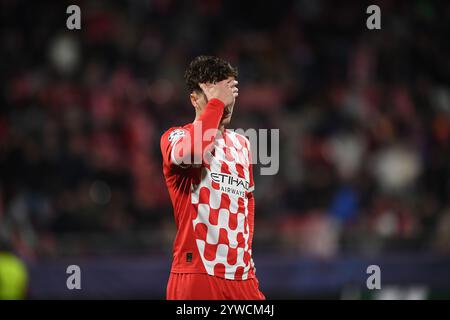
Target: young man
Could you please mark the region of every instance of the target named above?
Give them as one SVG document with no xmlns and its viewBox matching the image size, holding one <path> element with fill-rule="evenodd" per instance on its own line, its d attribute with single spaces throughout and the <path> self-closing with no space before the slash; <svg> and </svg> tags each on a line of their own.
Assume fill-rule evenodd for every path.
<svg viewBox="0 0 450 320">
<path fill-rule="evenodd" d="M 253 176 L 249 141 L 243 136 L 224 128 L 230 123 L 238 91 L 236 78 L 238 72 L 227 62 L 217 57 L 201 56 L 193 60 L 186 71 L 185 78 L 195 112 L 195 121 L 182 127 L 172 127 L 161 136 L 161 150 L 163 158 L 163 172 L 173 206 L 177 232 L 173 250 L 173 261 L 167 289 L 167 299 L 218 299 L 223 300 L 266 299 L 260 291 L 251 254 L 254 220 Z"/>
</svg>

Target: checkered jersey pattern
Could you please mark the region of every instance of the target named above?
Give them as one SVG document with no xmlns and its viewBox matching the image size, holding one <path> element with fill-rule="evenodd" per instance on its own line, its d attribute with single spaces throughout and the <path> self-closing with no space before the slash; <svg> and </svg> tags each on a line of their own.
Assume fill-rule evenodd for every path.
<svg viewBox="0 0 450 320">
<path fill-rule="evenodd" d="M 249 220 L 247 194 L 252 191 L 253 183 L 249 168 L 250 158 L 249 142 L 245 137 L 226 129 L 224 134 L 217 137 L 213 147 L 209 153 L 207 163 L 202 168 L 200 184 L 192 185 L 191 201 L 195 208 L 196 213 L 192 220 L 197 246 L 204 266 L 208 274 L 234 280 L 247 280 L 249 272 L 253 272 L 253 262 L 251 258 L 251 237 L 249 224 L 254 222 Z"/>
</svg>

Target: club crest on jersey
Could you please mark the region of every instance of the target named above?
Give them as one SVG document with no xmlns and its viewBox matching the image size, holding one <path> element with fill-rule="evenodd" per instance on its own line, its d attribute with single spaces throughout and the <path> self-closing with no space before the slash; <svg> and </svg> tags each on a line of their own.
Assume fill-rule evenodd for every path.
<svg viewBox="0 0 450 320">
<path fill-rule="evenodd" d="M 168 139 L 171 143 L 173 140 L 177 140 L 182 137 L 185 136 L 185 131 L 181 129 L 176 129 L 169 134 Z"/>
</svg>

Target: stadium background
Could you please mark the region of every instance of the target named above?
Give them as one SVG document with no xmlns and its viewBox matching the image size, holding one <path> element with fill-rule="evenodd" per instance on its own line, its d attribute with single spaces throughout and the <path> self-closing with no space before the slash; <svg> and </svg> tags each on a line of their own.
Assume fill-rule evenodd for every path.
<svg viewBox="0 0 450 320">
<path fill-rule="evenodd" d="M 162 0 L 132 1 L 38 1 L 4 0 L 1 9 L 0 181 L 0 281 L 0 293 L 16 288 L 26 282 L 26 298 L 164 298 L 170 263 L 174 227 L 172 210 L 162 176 L 159 137 L 169 127 L 190 122 L 194 118 L 182 77 L 189 60 L 200 54 L 220 55 L 239 68 L 240 93 L 233 118 L 232 128 L 280 129 L 280 172 L 273 176 L 256 175 L 256 229 L 253 252 L 262 289 L 269 298 L 378 298 L 450 298 L 450 54 L 448 38 L 450 31 L 450 3 L 446 1 L 337 1 L 313 0 L 256 2 L 213 0 L 181 1 Z M 66 268 L 75 263 L 82 269 L 82 291 L 66 289 Z M 382 291 L 365 290 L 368 264 L 381 266 Z M 66 29 L 66 6 L 77 3 L 81 8 L 82 30 Z M 369 31 L 366 26 L 368 4 L 379 4 L 382 14 L 382 30 Z M 16 271 L 11 252 L 26 265 L 28 273 Z"/>
</svg>

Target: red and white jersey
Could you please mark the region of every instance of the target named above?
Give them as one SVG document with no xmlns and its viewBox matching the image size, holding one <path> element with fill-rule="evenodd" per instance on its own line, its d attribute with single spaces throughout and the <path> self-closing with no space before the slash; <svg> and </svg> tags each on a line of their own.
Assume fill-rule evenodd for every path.
<svg viewBox="0 0 450 320">
<path fill-rule="evenodd" d="M 253 194 L 254 186 L 252 170 L 250 147 L 248 139 L 241 135 L 229 130 L 217 134 L 206 156 L 207 160 L 201 165 L 185 167 L 178 165 L 173 154 L 174 147 L 182 137 L 189 133 L 192 128 L 192 123 L 182 127 L 172 128 L 165 132 L 161 139 L 161 148 L 163 156 L 163 169 L 166 182 L 174 209 L 175 220 L 177 228 L 177 235 L 174 243 L 172 272 L 179 273 L 206 273 L 210 275 L 233 280 L 243 280 L 254 277 L 254 266 L 252 258 L 252 242 L 254 226 L 254 201 Z"/>
</svg>

